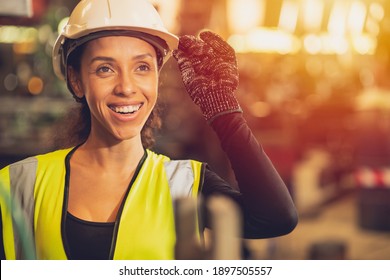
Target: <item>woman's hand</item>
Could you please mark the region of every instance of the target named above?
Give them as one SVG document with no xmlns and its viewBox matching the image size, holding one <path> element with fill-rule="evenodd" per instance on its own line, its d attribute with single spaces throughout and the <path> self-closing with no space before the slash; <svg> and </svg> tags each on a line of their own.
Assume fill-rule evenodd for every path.
<svg viewBox="0 0 390 280">
<path fill-rule="evenodd" d="M 232 47 L 227 44 L 219 35 L 209 31 L 200 32 L 199 38 L 187 35 L 180 37 L 178 49 L 174 51 L 173 55 L 178 63 L 184 85 L 194 103 L 199 106 L 205 119 L 210 122 L 218 116 L 233 112 L 242 112 L 234 93 L 238 86 L 239 81 L 237 63 L 235 53 Z"/>
</svg>

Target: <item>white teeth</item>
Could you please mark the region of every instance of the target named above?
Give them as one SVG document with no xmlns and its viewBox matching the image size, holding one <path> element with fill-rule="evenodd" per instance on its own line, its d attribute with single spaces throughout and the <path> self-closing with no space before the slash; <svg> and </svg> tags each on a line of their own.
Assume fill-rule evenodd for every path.
<svg viewBox="0 0 390 280">
<path fill-rule="evenodd" d="M 111 106 L 110 107 L 114 112 L 119 113 L 125 114 L 130 113 L 135 113 L 133 112 L 138 111 L 141 106 L 141 104 L 137 104 L 139 105 L 120 106 L 117 107 Z"/>
</svg>

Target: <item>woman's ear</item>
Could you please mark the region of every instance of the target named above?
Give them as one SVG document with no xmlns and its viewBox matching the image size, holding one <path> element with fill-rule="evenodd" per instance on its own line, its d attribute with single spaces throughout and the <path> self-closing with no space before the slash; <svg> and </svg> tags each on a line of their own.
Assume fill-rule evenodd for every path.
<svg viewBox="0 0 390 280">
<path fill-rule="evenodd" d="M 67 75 L 68 83 L 76 97 L 80 98 L 80 99 L 84 97 L 84 93 L 81 82 L 80 75 L 77 71 L 75 71 L 73 67 L 69 67 L 67 70 Z"/>
</svg>

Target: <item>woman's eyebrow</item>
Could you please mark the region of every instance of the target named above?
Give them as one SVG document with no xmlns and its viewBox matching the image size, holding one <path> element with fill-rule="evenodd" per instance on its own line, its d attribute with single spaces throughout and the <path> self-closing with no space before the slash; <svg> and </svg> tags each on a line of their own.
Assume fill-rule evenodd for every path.
<svg viewBox="0 0 390 280">
<path fill-rule="evenodd" d="M 150 53 L 146 53 L 144 54 L 137 55 L 132 59 L 134 60 L 138 60 L 148 58 L 154 58 L 154 56 Z"/>
<path fill-rule="evenodd" d="M 99 56 L 92 58 L 90 62 L 90 64 L 94 63 L 96 61 L 100 61 L 111 62 L 115 61 L 115 59 L 111 57 L 102 56 Z"/>
</svg>

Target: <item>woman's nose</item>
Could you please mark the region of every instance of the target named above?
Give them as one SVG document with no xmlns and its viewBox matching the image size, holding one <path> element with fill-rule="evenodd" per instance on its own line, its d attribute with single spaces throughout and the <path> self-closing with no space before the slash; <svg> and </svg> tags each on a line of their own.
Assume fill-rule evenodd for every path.
<svg viewBox="0 0 390 280">
<path fill-rule="evenodd" d="M 115 94 L 120 95 L 127 95 L 136 93 L 136 85 L 133 79 L 129 74 L 124 73 L 120 75 L 119 74 L 117 81 L 114 91 Z"/>
</svg>

